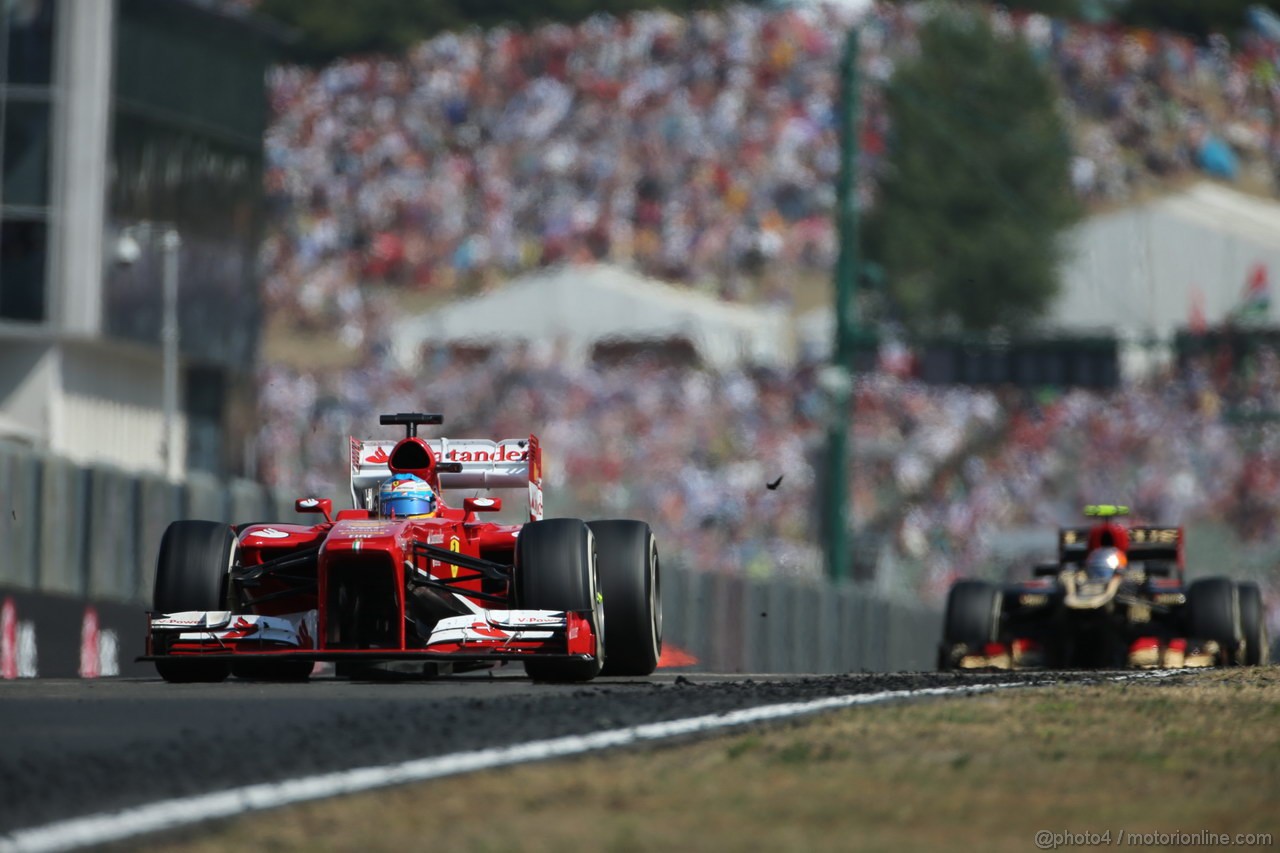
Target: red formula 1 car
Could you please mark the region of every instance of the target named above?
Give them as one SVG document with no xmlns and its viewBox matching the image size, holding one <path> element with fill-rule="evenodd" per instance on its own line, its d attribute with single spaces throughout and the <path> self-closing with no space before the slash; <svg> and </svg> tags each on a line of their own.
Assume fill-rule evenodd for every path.
<svg viewBox="0 0 1280 853">
<path fill-rule="evenodd" d="M 418 438 L 419 425 L 443 423 L 440 414 L 382 414 L 380 424 L 405 426 L 407 435 L 399 441 L 351 439 L 351 490 L 354 508 L 333 513 L 330 499 L 299 498 L 296 510 L 324 516 L 316 525 L 254 523 L 237 526 L 187 519 L 170 524 L 161 542 L 145 656 L 167 681 L 219 681 L 229 676 L 269 679 L 305 679 L 318 661 L 335 661 L 339 675 L 383 669 L 434 676 L 519 660 L 533 679 L 582 682 L 599 674 L 642 676 L 653 673 L 660 655 L 662 626 L 658 550 L 648 524 L 631 520 L 542 519 L 542 458 L 537 437 L 497 441 Z M 528 489 L 529 521 L 520 525 L 480 521 L 479 514 L 502 509 L 498 497 L 466 497 L 457 508 L 443 501 L 443 489 L 496 489 Z"/>
<path fill-rule="evenodd" d="M 1097 519 L 1091 527 L 1063 527 L 1059 532 L 1059 560 L 1035 567 L 1033 578 L 1001 586 L 980 580 L 958 580 L 949 593 L 939 656 L 940 669 L 1002 668 L 1167 667 L 1265 664 L 1268 660 L 1268 640 L 1258 584 L 1213 576 L 1185 584 L 1182 527 L 1121 526 L 1113 518 L 1127 513 L 1125 506 L 1099 505 L 1086 508 L 1086 515 Z"/>
</svg>

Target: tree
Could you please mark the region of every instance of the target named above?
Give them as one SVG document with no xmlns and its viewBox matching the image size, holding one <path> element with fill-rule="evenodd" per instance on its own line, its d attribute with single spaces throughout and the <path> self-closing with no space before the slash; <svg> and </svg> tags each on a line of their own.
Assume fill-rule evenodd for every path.
<svg viewBox="0 0 1280 853">
<path fill-rule="evenodd" d="M 1077 220 L 1080 211 L 1069 186 L 1070 145 L 1064 122 L 1056 110 L 1054 85 L 1021 40 L 996 36 L 982 18 L 954 10 L 938 13 L 921 27 L 919 57 L 900 66 L 885 91 L 892 130 L 879 207 L 869 224 L 868 252 L 880 259 L 888 274 L 891 296 L 908 328 L 919 333 L 1014 329 L 1043 315 L 1056 293 L 1060 232 Z"/>
</svg>

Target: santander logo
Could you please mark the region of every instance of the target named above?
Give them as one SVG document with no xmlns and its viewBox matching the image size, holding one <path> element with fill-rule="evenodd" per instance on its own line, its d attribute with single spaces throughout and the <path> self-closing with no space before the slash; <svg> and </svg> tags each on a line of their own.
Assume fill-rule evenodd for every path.
<svg viewBox="0 0 1280 853">
<path fill-rule="evenodd" d="M 449 449 L 447 456 L 448 461 L 467 462 L 494 462 L 517 461 L 528 461 L 529 453 L 527 449 L 519 449 L 502 444 L 498 444 L 493 450 L 483 449 Z"/>
<path fill-rule="evenodd" d="M 363 460 L 368 463 L 379 464 L 385 464 L 389 462 L 389 457 L 383 448 L 379 447 L 374 452 Z"/>
<path fill-rule="evenodd" d="M 292 534 L 271 527 L 267 527 L 252 532 L 251 535 L 258 538 L 275 539 L 280 539 L 287 538 Z"/>
</svg>

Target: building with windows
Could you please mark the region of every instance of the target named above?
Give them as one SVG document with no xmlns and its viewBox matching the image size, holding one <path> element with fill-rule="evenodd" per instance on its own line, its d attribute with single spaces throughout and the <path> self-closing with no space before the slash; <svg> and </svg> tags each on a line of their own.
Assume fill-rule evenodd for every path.
<svg viewBox="0 0 1280 853">
<path fill-rule="evenodd" d="M 279 41 L 259 24 L 190 0 L 6 0 L 0 7 L 0 390 L 0 436 L 64 456 L 179 477 L 189 469 L 235 474 L 245 472 L 244 443 L 253 409 L 252 370 L 259 322 L 256 263 L 261 215 L 262 144 L 266 110 L 263 75 Z M 180 237 L 171 314 L 178 330 L 177 395 L 167 394 L 161 332 L 165 319 L 163 233 L 171 229 Z M 165 466 L 165 449 L 170 440 L 182 449 L 173 465 Z"/>
</svg>

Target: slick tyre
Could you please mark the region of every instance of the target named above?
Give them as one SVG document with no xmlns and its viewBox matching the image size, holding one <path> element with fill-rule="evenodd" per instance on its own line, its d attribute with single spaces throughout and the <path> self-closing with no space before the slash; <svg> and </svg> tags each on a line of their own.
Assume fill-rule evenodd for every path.
<svg viewBox="0 0 1280 853">
<path fill-rule="evenodd" d="M 549 660 L 532 657 L 525 661 L 525 669 L 530 678 L 541 681 L 578 682 L 590 680 L 600 674 L 605 652 L 605 612 L 598 586 L 595 542 L 591 532 L 585 523 L 577 519 L 552 519 L 527 523 L 523 527 L 517 540 L 513 581 L 516 604 L 520 609 L 559 610 L 587 613 L 596 641 L 596 654 L 592 660 Z"/>
<path fill-rule="evenodd" d="M 1259 585 L 1252 582 L 1242 582 L 1237 585 L 1241 630 L 1245 646 L 1244 650 L 1243 663 L 1248 666 L 1268 665 L 1270 657 L 1269 637 L 1266 628 L 1264 612 Z"/>
<path fill-rule="evenodd" d="M 153 610 L 162 613 L 221 610 L 227 608 L 229 571 L 238 561 L 238 541 L 230 526 L 218 522 L 181 520 L 171 523 L 163 535 L 159 551 L 153 595 Z M 157 671 L 164 680 L 172 682 L 215 682 L 224 680 L 231 670 L 228 662 L 173 658 L 156 662 Z"/>
<path fill-rule="evenodd" d="M 588 523 L 596 542 L 598 582 L 607 614 L 606 656 L 602 674 L 609 676 L 649 676 L 657 669 L 662 643 L 662 615 L 659 560 L 655 537 L 647 523 L 631 520 L 603 520 Z"/>
<path fill-rule="evenodd" d="M 1187 633 L 1190 638 L 1215 641 L 1220 647 L 1220 663 L 1226 665 L 1239 664 L 1244 660 L 1245 646 L 1241 620 L 1241 611 L 1237 586 L 1229 579 L 1221 576 L 1196 580 L 1187 588 Z"/>
<path fill-rule="evenodd" d="M 997 641 L 999 636 L 1002 598 L 1000 589 L 993 584 L 978 580 L 962 580 L 955 583 L 949 592 L 944 620 L 943 645 L 939 655 L 939 663 L 941 668 L 950 668 L 950 650 L 962 646 L 972 650 L 981 650 L 987 643 Z"/>
</svg>

